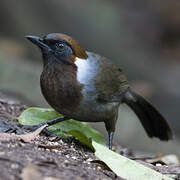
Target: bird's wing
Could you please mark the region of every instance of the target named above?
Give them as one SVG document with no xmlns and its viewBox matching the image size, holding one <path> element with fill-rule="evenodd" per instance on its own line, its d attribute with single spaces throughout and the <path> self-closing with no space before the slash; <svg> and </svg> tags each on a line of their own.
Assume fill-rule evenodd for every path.
<svg viewBox="0 0 180 180">
<path fill-rule="evenodd" d="M 129 87 L 129 85 L 126 77 L 122 70 L 120 69 L 109 60 L 107 58 L 103 57 L 100 57 L 98 61 L 99 70 L 95 80 L 95 86 L 98 93 L 98 100 L 102 101 L 111 102 L 119 102 L 121 101 L 124 94 L 127 90 Z"/>
</svg>

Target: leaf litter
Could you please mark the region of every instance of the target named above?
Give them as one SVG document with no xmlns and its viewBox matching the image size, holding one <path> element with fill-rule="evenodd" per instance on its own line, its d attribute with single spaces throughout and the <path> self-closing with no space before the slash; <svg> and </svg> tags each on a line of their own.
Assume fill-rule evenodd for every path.
<svg viewBox="0 0 180 180">
<path fill-rule="evenodd" d="M 29 143 L 33 141 L 31 140 L 34 140 L 47 125 L 44 125 L 40 127 L 33 132 L 31 132 L 24 134 L 19 135 L 12 133 L 0 133 L 0 141 L 7 141 L 19 139 L 24 141 L 25 142 L 29 142 Z"/>
</svg>

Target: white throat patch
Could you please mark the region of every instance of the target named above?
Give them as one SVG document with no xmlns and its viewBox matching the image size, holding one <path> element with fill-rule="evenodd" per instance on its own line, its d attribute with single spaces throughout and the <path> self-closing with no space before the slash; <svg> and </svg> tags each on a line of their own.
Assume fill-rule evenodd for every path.
<svg viewBox="0 0 180 180">
<path fill-rule="evenodd" d="M 96 75 L 98 71 L 99 66 L 97 62 L 98 57 L 99 58 L 96 54 L 96 57 L 94 54 L 87 52 L 88 56 L 88 58 L 87 59 L 83 59 L 76 57 L 76 59 L 75 63 L 77 67 L 77 78 L 78 82 L 82 84 L 87 85 L 90 87 L 92 87 L 94 84 L 94 78 Z"/>
<path fill-rule="evenodd" d="M 81 83 L 85 83 L 85 80 L 88 75 L 89 70 L 90 72 L 89 63 L 87 62 L 88 60 L 81 59 L 76 57 L 76 59 L 75 63 L 77 67 L 77 80 Z"/>
</svg>

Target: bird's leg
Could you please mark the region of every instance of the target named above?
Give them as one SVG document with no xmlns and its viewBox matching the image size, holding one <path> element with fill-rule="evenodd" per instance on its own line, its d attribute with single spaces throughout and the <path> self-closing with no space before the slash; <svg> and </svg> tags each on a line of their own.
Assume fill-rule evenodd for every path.
<svg viewBox="0 0 180 180">
<path fill-rule="evenodd" d="M 61 116 L 61 117 L 54 119 L 46 121 L 48 122 L 41 123 L 42 125 L 47 124 L 49 126 L 53 125 L 60 122 L 70 119 L 70 118 L 65 116 Z"/>
<path fill-rule="evenodd" d="M 53 125 L 60 122 L 70 119 L 71 118 L 69 118 L 65 116 L 61 116 L 61 117 L 55 119 L 49 120 L 45 122 L 41 123 L 37 125 L 31 125 L 33 126 L 27 125 L 23 125 L 22 127 L 23 129 L 27 129 L 33 131 L 41 127 L 42 126 L 47 124 L 49 126 Z M 49 131 L 45 128 L 44 128 L 42 132 L 49 136 L 53 136 L 52 135 L 54 136 L 54 134 Z"/>
<path fill-rule="evenodd" d="M 115 131 L 116 119 L 115 117 L 114 119 L 110 119 L 110 120 L 104 122 L 105 124 L 106 129 L 108 133 L 109 147 L 110 150 L 112 150 L 113 136 Z"/>
<path fill-rule="evenodd" d="M 113 140 L 114 132 L 110 131 L 108 132 L 109 140 L 109 149 L 112 150 L 112 144 Z"/>
</svg>

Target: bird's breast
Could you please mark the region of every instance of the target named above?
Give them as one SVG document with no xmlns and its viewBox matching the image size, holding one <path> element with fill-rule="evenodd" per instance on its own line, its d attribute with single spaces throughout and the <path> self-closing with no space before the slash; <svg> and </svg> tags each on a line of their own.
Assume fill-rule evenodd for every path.
<svg viewBox="0 0 180 180">
<path fill-rule="evenodd" d="M 67 114 L 75 110 L 78 106 L 79 105 L 82 98 L 82 86 L 77 82 L 75 73 L 69 69 L 68 69 L 61 67 L 45 67 L 42 73 L 40 81 L 41 83 L 41 87 L 42 93 L 49 104 L 57 111 L 63 114 Z"/>
</svg>

